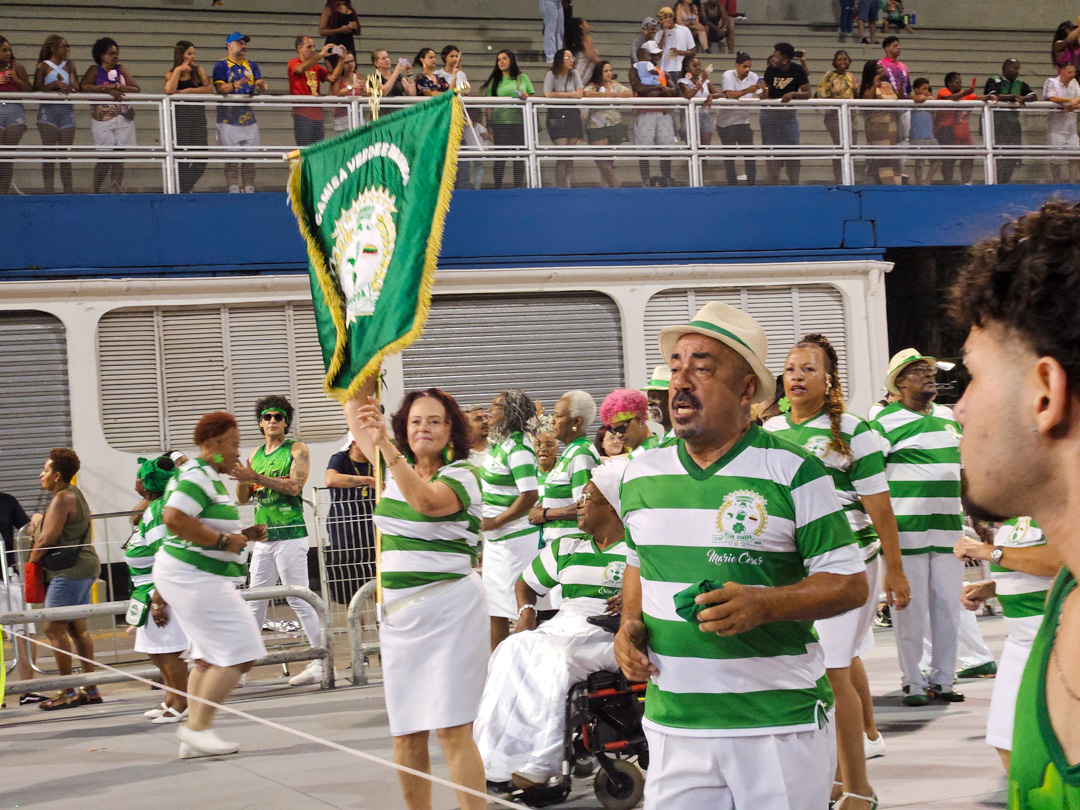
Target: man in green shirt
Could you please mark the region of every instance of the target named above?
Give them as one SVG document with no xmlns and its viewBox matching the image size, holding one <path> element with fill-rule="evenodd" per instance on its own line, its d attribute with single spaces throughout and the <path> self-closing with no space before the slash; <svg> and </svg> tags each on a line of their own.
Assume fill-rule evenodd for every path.
<svg viewBox="0 0 1080 810">
<path fill-rule="evenodd" d="M 1002 228 L 1000 236 L 977 246 L 969 263 L 960 272 L 950 294 L 950 313 L 968 332 L 963 358 L 972 379 L 954 413 L 964 428 L 961 450 L 970 502 L 1002 518 L 1029 515 L 1045 532 L 1048 546 L 1058 551 L 1065 564 L 1047 599 L 1046 616 L 1035 638 L 1017 697 L 1008 788 L 1010 810 L 1072 810 L 1080 806 L 1080 592 L 1075 588 L 1080 569 L 1080 433 L 1080 282 L 1080 205 L 1054 200 Z"/>
<path fill-rule="evenodd" d="M 310 462 L 307 444 L 285 437 L 292 425 L 293 408 L 286 398 L 274 395 L 262 398 L 256 403 L 255 414 L 265 441 L 250 454 L 247 464 L 236 468 L 233 475 L 238 480 L 237 499 L 241 505 L 255 499 L 255 522 L 268 525 L 266 542 L 253 544 L 250 563 L 250 587 L 273 586 L 280 580 L 282 584 L 309 587 L 307 560 L 308 542 L 303 512 L 302 491 L 308 477 Z M 288 603 L 295 612 L 312 647 L 319 645 L 320 623 L 314 608 L 304 600 L 289 598 Z M 316 659 L 289 681 L 293 685 L 306 685 L 322 682 L 322 660 Z M 263 600 L 249 602 L 258 626 L 262 628 L 269 603 Z"/>
</svg>

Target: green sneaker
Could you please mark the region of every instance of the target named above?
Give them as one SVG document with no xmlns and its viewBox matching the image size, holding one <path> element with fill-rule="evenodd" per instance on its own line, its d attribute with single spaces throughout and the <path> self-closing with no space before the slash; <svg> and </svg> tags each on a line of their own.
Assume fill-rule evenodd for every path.
<svg viewBox="0 0 1080 810">
<path fill-rule="evenodd" d="M 997 667 L 995 662 L 992 660 L 981 665 L 964 669 L 957 673 L 957 679 L 995 678 L 997 671 Z"/>
<path fill-rule="evenodd" d="M 904 694 L 902 701 L 903 706 L 916 707 L 927 706 L 929 702 L 928 696 L 922 692 L 912 692 L 911 686 L 904 686 L 902 690 Z"/>
</svg>

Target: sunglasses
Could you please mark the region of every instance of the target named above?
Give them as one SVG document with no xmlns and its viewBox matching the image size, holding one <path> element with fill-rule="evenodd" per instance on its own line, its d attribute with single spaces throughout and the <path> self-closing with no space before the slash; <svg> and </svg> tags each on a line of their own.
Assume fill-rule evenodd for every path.
<svg viewBox="0 0 1080 810">
<path fill-rule="evenodd" d="M 284 414 L 277 412 L 268 412 L 262 416 L 262 420 L 278 422 L 276 421 L 284 421 L 285 419 Z"/>
<path fill-rule="evenodd" d="M 618 425 L 609 428 L 609 432 L 615 434 L 619 436 L 624 436 L 628 429 L 632 420 L 629 420 Z"/>
</svg>

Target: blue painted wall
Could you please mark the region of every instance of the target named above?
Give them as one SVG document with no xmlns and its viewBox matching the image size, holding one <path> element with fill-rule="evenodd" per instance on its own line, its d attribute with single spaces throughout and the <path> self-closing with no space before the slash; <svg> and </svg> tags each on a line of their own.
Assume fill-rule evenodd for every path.
<svg viewBox="0 0 1080 810">
<path fill-rule="evenodd" d="M 845 187 L 475 191 L 456 192 L 446 224 L 441 266 L 452 267 L 760 261 L 880 256 L 889 248 L 969 245 L 994 233 L 1006 219 L 1035 208 L 1053 194 L 1080 201 L 1080 186 L 974 186 L 970 187 Z M 284 195 L 97 195 L 93 196 L 1 197 L 0 280 L 51 277 L 306 271 L 305 251 Z"/>
</svg>

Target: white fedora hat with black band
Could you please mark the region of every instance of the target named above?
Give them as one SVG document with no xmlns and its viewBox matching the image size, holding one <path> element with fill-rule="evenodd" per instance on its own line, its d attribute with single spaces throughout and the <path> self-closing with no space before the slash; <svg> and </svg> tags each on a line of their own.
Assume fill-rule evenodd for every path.
<svg viewBox="0 0 1080 810">
<path fill-rule="evenodd" d="M 775 378 L 766 367 L 764 360 L 767 356 L 768 346 L 767 338 L 761 326 L 748 314 L 732 306 L 717 302 L 710 302 L 700 309 L 688 325 L 665 327 L 659 334 L 659 346 L 664 360 L 670 365 L 677 341 L 686 334 L 698 334 L 715 339 L 730 347 L 746 360 L 759 380 L 758 389 L 752 401 L 756 403 L 768 401 L 774 397 L 776 388 Z"/>
<path fill-rule="evenodd" d="M 900 393 L 895 381 L 903 370 L 912 364 L 921 361 L 925 361 L 936 368 L 937 359 L 933 357 L 924 355 L 914 348 L 906 348 L 895 354 L 890 360 L 885 383 L 886 390 L 899 397 Z"/>
</svg>

